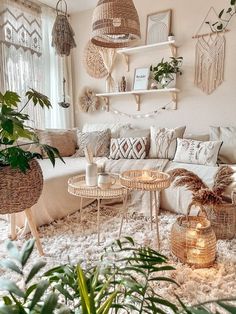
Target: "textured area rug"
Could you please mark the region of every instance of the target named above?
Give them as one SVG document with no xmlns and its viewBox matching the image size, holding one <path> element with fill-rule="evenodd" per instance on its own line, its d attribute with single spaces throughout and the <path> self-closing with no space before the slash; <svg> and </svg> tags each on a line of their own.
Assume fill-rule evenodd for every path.
<svg viewBox="0 0 236 314">
<path fill-rule="evenodd" d="M 235 296 L 236 290 L 236 239 L 228 241 L 218 241 L 217 246 L 217 259 L 215 264 L 212 268 L 206 269 L 194 269 L 181 263 L 174 257 L 170 254 L 170 242 L 169 242 L 171 226 L 175 221 L 177 216 L 168 212 L 162 212 L 160 216 L 161 252 L 169 258 L 169 263 L 177 269 L 169 273 L 169 276 L 176 280 L 180 284 L 180 288 L 168 283 L 163 283 L 157 287 L 162 295 L 171 301 L 176 301 L 175 293 L 185 302 L 189 304 L 225 297 Z M 101 224 L 101 237 L 102 243 L 98 247 L 96 228 L 96 206 L 91 206 L 83 210 L 83 223 L 80 223 L 80 216 L 78 212 L 61 220 L 57 221 L 50 225 L 41 227 L 39 231 L 43 247 L 46 255 L 42 258 L 48 262 L 45 270 L 53 266 L 65 263 L 69 261 L 73 263 L 90 263 L 90 261 L 98 261 L 104 247 L 108 245 L 114 240 L 118 238 L 118 234 L 120 223 L 119 211 L 116 209 L 107 209 L 102 211 Z M 150 230 L 150 222 L 147 218 L 139 217 L 130 217 L 128 221 L 124 223 L 122 236 L 131 236 L 135 241 L 141 245 L 147 245 L 156 249 L 156 232 Z M 6 256 L 6 251 L 4 246 L 4 242 L 8 236 L 8 224 L 4 221 L 0 219 L 0 259 Z M 40 258 L 35 248 L 31 261 L 33 263 Z M 16 241 L 18 246 L 22 246 L 26 239 L 21 239 Z M 0 275 L 5 277 L 7 275 L 0 269 Z M 7 278 L 14 278 L 14 275 L 8 273 Z"/>
</svg>

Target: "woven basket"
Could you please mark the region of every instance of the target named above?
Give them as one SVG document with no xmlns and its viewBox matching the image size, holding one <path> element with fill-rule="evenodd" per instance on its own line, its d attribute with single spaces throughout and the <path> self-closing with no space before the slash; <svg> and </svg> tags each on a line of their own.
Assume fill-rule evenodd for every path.
<svg viewBox="0 0 236 314">
<path fill-rule="evenodd" d="M 25 174 L 17 169 L 13 169 L 9 166 L 3 167 L 0 168 L 0 214 L 10 214 L 19 212 L 31 207 L 37 202 L 41 194 L 43 186 L 43 177 L 41 168 L 38 162 L 33 159 L 30 163 L 30 168 Z"/>
<path fill-rule="evenodd" d="M 186 263 L 195 267 L 196 268 L 203 268 L 212 266 L 215 260 L 216 256 L 216 237 L 214 232 L 209 222 L 206 217 L 202 216 L 189 216 L 191 208 L 194 204 L 192 202 L 189 206 L 186 216 L 179 217 L 172 227 L 171 234 L 171 250 L 174 255 L 179 258 L 181 262 Z M 205 212 L 202 206 L 201 208 L 201 212 Z"/>
<path fill-rule="evenodd" d="M 234 238 L 236 230 L 236 204 L 226 203 L 225 204 L 221 204 L 213 205 L 208 206 L 204 205 L 208 218 L 215 233 L 217 239 L 230 239 Z"/>
</svg>

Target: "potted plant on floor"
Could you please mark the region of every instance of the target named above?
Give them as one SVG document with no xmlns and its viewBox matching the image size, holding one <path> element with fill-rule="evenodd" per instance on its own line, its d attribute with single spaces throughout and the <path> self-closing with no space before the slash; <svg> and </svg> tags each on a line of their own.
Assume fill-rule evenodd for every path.
<svg viewBox="0 0 236 314">
<path fill-rule="evenodd" d="M 162 59 L 160 63 L 159 62 L 156 66 L 152 66 L 151 65 L 150 70 L 152 74 L 152 77 L 154 81 L 161 85 L 162 88 L 173 87 L 175 87 L 176 75 L 178 72 L 181 76 L 182 74 L 181 69 L 183 58 L 184 57 L 179 57 L 177 58 L 173 57 L 169 58 L 172 60 L 168 61 L 164 61 L 164 59 Z M 172 82 L 173 84 L 170 83 Z"/>
<path fill-rule="evenodd" d="M 16 93 L 8 90 L 4 94 L 0 92 L 0 192 L 0 214 L 10 214 L 30 209 L 37 201 L 41 193 L 43 185 L 43 178 L 41 169 L 36 159 L 42 159 L 42 153 L 45 153 L 54 166 L 56 157 L 61 158 L 57 149 L 47 145 L 40 144 L 36 131 L 26 124 L 30 119 L 29 115 L 24 113 L 24 109 L 32 102 L 34 106 L 39 105 L 43 108 L 50 108 L 51 104 L 48 98 L 31 88 L 26 94 L 26 102 L 21 109 L 17 109 L 21 103 L 21 97 Z M 31 145 L 36 145 L 38 152 L 26 150 L 25 148 Z"/>
</svg>

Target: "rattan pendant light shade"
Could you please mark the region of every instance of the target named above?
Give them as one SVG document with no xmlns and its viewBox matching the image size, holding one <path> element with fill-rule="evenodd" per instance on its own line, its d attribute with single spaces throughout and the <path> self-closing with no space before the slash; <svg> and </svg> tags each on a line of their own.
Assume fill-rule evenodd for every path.
<svg viewBox="0 0 236 314">
<path fill-rule="evenodd" d="M 92 36 L 91 40 L 95 45 L 110 48 L 119 48 L 128 46 L 132 42 L 141 38 L 140 29 L 140 24 L 138 14 L 136 9 L 132 0 L 99 0 L 93 14 L 92 29 Z"/>
</svg>

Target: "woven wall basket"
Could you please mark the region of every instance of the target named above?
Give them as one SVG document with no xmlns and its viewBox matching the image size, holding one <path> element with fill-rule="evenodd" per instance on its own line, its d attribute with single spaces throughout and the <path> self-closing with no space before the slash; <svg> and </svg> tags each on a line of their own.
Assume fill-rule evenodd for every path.
<svg viewBox="0 0 236 314">
<path fill-rule="evenodd" d="M 8 166 L 0 168 L 0 214 L 9 214 L 19 212 L 31 207 L 37 202 L 41 194 L 43 186 L 43 176 L 41 168 L 37 160 L 31 160 L 30 163 L 30 170 L 27 170 L 26 175 L 17 169 L 13 169 Z"/>
<path fill-rule="evenodd" d="M 191 208 L 194 204 L 190 204 L 188 211 L 187 216 L 179 217 L 172 227 L 171 234 L 171 250 L 173 254 L 179 258 L 181 262 L 186 263 L 195 267 L 196 268 L 203 268 L 212 266 L 215 260 L 216 256 L 216 237 L 214 232 L 209 222 L 206 217 L 200 216 L 189 216 Z M 201 206 L 201 212 L 204 212 L 204 210 Z"/>
<path fill-rule="evenodd" d="M 205 204 L 204 207 L 207 213 L 208 218 L 210 221 L 213 229 L 216 235 L 217 240 L 218 239 L 230 239 L 234 238 L 236 230 L 236 204 L 224 203 L 226 204 L 221 204 L 206 206 Z"/>
<path fill-rule="evenodd" d="M 106 48 L 99 47 L 95 45 L 90 41 L 89 41 L 86 46 L 84 51 L 83 58 L 83 63 L 87 73 L 92 77 L 98 79 L 105 78 L 108 74 L 108 72 L 104 64 L 100 51 L 101 50 Z"/>
</svg>

